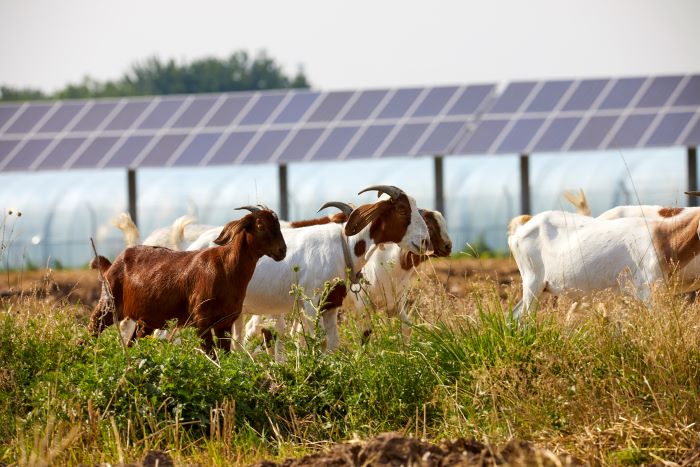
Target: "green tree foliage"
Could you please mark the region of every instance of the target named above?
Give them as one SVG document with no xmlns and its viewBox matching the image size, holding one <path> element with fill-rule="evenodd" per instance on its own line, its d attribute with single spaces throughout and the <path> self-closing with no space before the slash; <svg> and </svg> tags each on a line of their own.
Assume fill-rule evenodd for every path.
<svg viewBox="0 0 700 467">
<path fill-rule="evenodd" d="M 219 92 L 289 88 L 309 88 L 309 83 L 302 69 L 298 70 L 295 76 L 287 76 L 276 62 L 263 52 L 253 58 L 243 50 L 231 54 L 227 59 L 204 58 L 181 64 L 172 59 L 164 61 L 155 56 L 134 64 L 129 71 L 120 80 L 100 82 L 86 76 L 81 83 L 68 85 L 54 94 L 48 95 L 39 90 L 14 88 L 6 86 L 0 87 L 0 101 L 14 101 L 44 99 L 90 98 Z"/>
</svg>

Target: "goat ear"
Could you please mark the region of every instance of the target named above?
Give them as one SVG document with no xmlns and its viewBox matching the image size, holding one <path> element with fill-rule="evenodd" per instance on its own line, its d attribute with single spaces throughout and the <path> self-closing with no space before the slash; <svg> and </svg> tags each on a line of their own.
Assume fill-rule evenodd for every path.
<svg viewBox="0 0 700 467">
<path fill-rule="evenodd" d="M 220 234 L 216 240 L 213 242 L 218 245 L 225 245 L 232 242 L 236 235 L 240 232 L 247 228 L 250 223 L 251 215 L 248 215 L 243 218 L 239 220 L 232 221 L 225 225 Z"/>
<path fill-rule="evenodd" d="M 348 236 L 352 236 L 357 234 L 390 207 L 390 201 L 386 200 L 382 200 L 372 204 L 362 205 L 352 211 L 345 226 L 345 234 Z"/>
</svg>

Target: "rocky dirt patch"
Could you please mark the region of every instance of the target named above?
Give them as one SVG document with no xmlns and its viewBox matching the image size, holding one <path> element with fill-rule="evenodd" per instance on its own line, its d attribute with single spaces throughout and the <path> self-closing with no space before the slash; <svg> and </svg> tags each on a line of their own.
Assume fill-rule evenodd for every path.
<svg viewBox="0 0 700 467">
<path fill-rule="evenodd" d="M 406 437 L 396 433 L 386 433 L 364 442 L 338 444 L 326 451 L 296 459 L 287 459 L 278 463 L 267 461 L 258 462 L 254 467 L 341 466 L 421 466 L 429 467 L 448 466 L 556 466 L 578 466 L 584 463 L 568 455 L 557 455 L 545 449 L 538 448 L 529 443 L 521 441 L 512 441 L 501 447 L 485 445 L 473 439 L 459 439 L 435 444 L 415 438 Z"/>
</svg>

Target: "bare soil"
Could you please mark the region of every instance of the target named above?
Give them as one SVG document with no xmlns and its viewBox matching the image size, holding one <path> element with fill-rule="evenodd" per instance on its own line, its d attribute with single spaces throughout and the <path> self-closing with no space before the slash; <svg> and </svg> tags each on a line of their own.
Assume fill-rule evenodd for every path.
<svg viewBox="0 0 700 467">
<path fill-rule="evenodd" d="M 503 446 L 487 446 L 473 439 L 462 438 L 437 444 L 395 433 L 384 433 L 368 441 L 338 444 L 326 451 L 296 459 L 286 459 L 278 463 L 269 461 L 258 462 L 254 467 L 341 466 L 421 466 L 429 467 L 446 466 L 492 466 L 499 465 L 522 466 L 573 466 L 586 465 L 582 462 L 568 455 L 558 455 L 523 441 L 512 441 Z"/>
<path fill-rule="evenodd" d="M 0 299 L 11 299 L 29 294 L 35 295 L 54 301 L 66 301 L 72 304 L 82 304 L 91 309 L 99 298 L 100 288 L 98 273 L 93 270 L 37 270 L 35 271 L 0 272 Z M 435 259 L 421 266 L 422 273 L 433 278 L 442 285 L 449 294 L 459 298 L 467 297 L 472 291 L 483 290 L 485 283 L 492 287 L 496 284 L 497 290 L 501 298 L 505 298 L 508 291 L 513 285 L 519 284 L 519 273 L 513 259 Z"/>
</svg>

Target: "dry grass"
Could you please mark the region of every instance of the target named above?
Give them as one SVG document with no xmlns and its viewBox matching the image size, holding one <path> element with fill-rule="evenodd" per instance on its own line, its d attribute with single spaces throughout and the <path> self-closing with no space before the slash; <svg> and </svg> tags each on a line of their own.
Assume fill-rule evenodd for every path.
<svg viewBox="0 0 700 467">
<path fill-rule="evenodd" d="M 411 307 L 417 323 L 410 344 L 403 344 L 396 321 L 374 315 L 375 330 L 368 345 L 362 345 L 351 317 L 342 323 L 343 348 L 330 356 L 318 351 L 312 340 L 308 348 L 287 347 L 291 357 L 285 365 L 275 365 L 263 355 L 252 361 L 246 354 L 221 355 L 219 370 L 198 355 L 196 337 L 185 333 L 182 347 L 146 339 L 131 349 L 125 360 L 113 331 L 95 340 L 86 335 L 84 308 L 27 298 L 0 307 L 0 355 L 5 361 L 0 372 L 0 426 L 0 462 L 76 464 L 138 460 L 148 449 L 167 449 L 177 462 L 210 465 L 244 464 L 263 457 L 280 458 L 314 452 L 332 442 L 392 430 L 438 439 L 467 436 L 499 445 L 513 438 L 531 441 L 556 453 L 566 452 L 587 461 L 604 465 L 635 465 L 657 461 L 679 462 L 700 440 L 700 304 L 679 296 L 659 294 L 653 309 L 619 296 L 601 294 L 578 304 L 568 299 L 546 300 L 531 320 L 520 326 L 507 320 L 508 306 L 517 300 L 519 284 L 484 273 L 475 287 L 470 274 L 453 274 L 445 281 L 445 262 L 423 268 L 411 293 Z M 203 403 L 205 420 L 187 417 L 187 409 Z M 149 393 L 155 380 L 170 391 Z M 208 390 L 210 397 L 193 398 Z"/>
</svg>

